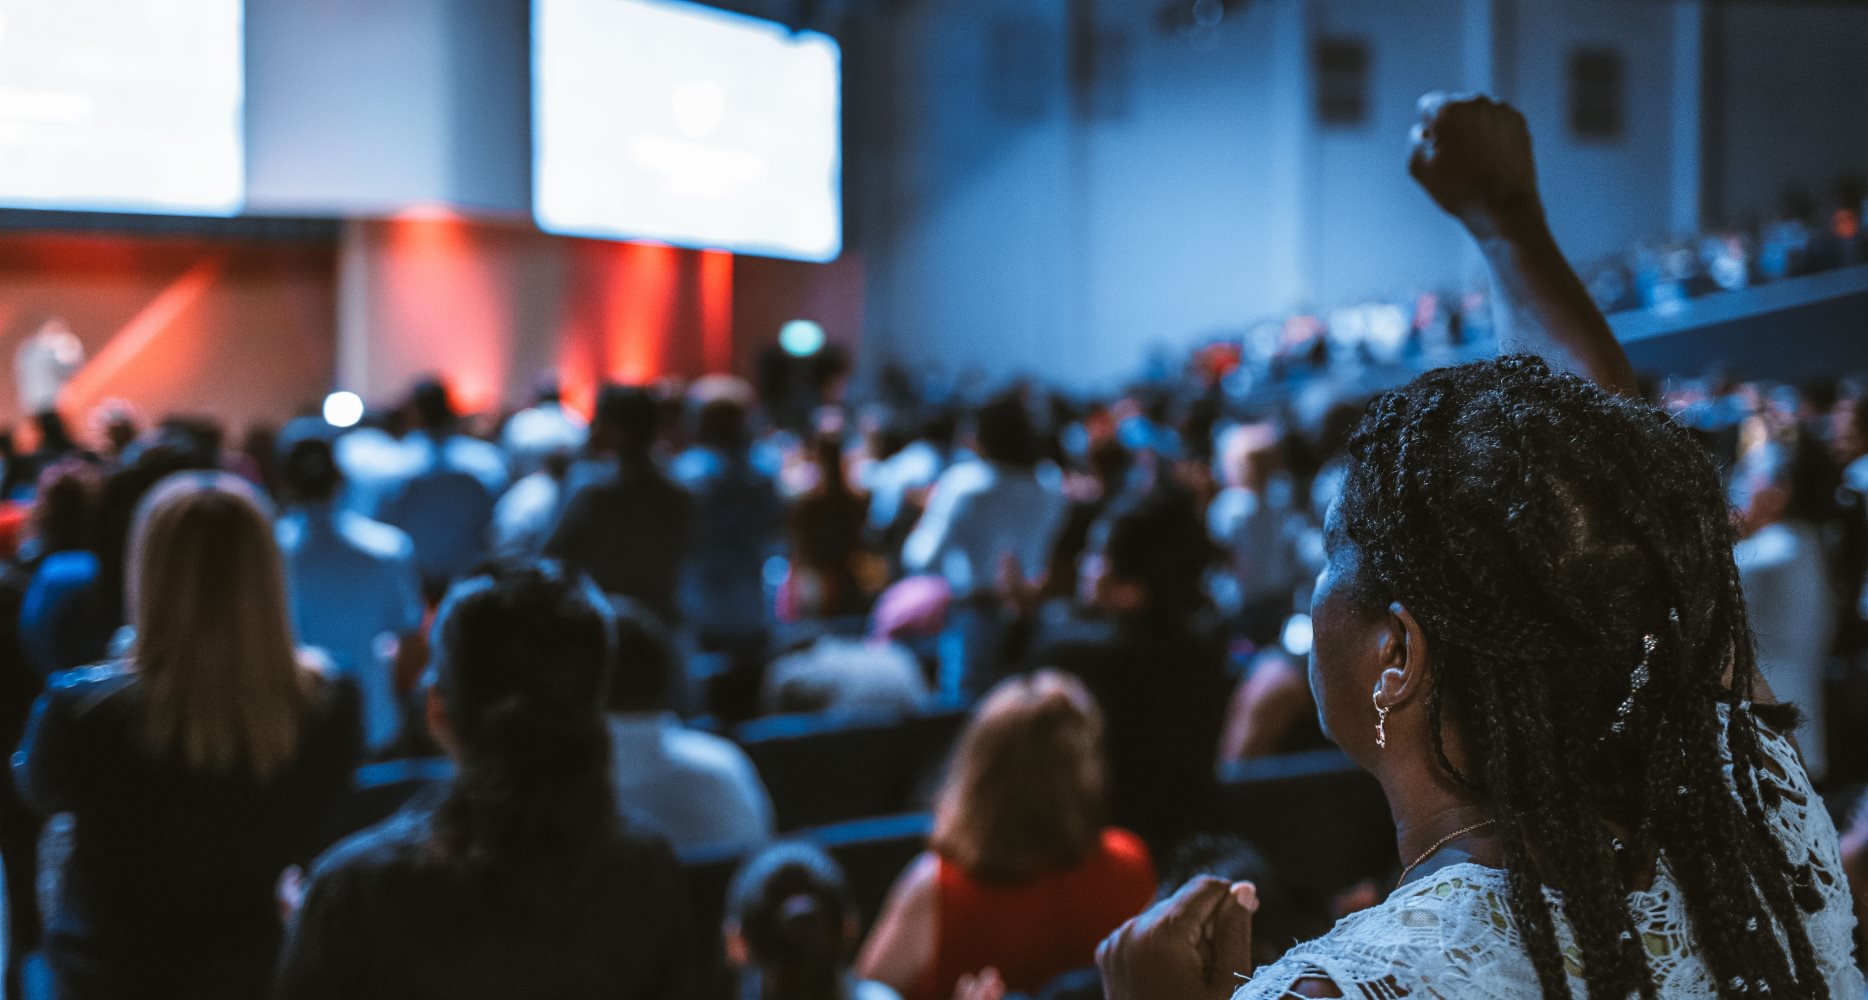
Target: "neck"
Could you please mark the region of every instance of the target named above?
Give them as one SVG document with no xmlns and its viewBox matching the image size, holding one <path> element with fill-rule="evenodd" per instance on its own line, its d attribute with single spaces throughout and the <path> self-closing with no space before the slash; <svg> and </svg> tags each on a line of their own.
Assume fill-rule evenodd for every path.
<svg viewBox="0 0 1868 1000">
<path fill-rule="evenodd" d="M 1493 818 L 1495 814 L 1469 790 L 1460 786 L 1433 761 L 1428 761 L 1378 775 L 1390 806 L 1396 830 L 1397 856 L 1403 867 L 1423 858 L 1437 843 L 1463 829 Z M 1492 867 L 1502 867 L 1503 859 L 1495 825 L 1487 825 L 1450 841 L 1439 850 L 1460 846 L 1471 860 Z M 1431 867 L 1430 854 L 1415 871 Z"/>
</svg>

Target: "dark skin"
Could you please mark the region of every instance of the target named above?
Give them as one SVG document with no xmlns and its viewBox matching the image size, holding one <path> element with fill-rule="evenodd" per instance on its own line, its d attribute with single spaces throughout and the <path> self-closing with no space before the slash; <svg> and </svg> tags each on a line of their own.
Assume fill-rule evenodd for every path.
<svg viewBox="0 0 1868 1000">
<path fill-rule="evenodd" d="M 1308 677 L 1324 730 L 1383 786 L 1396 825 L 1398 855 L 1405 864 L 1420 859 L 1407 882 L 1461 861 L 1502 868 L 1504 854 L 1493 827 L 1458 832 L 1493 818 L 1486 804 L 1453 780 L 1434 755 L 1426 706 L 1433 681 L 1433 650 L 1415 617 L 1401 603 L 1370 601 L 1358 578 L 1360 556 L 1335 523 L 1334 510 L 1325 525 L 1327 560 L 1313 591 L 1311 613 L 1317 634 Z M 1423 97 L 1409 155 L 1409 171 L 1430 197 L 1472 235 L 1489 265 L 1499 305 L 1501 351 L 1534 353 L 1624 395 L 1636 395 L 1636 381 L 1627 357 L 1550 233 L 1539 194 L 1528 128 L 1518 111 L 1487 97 Z M 1200 879 L 1111 935 L 1097 954 L 1108 1000 L 1225 998 L 1250 971 L 1250 930 L 1257 899 L 1249 884 Z M 1314 977 L 1294 983 L 1292 991 L 1305 997 L 1341 997 L 1338 985 Z M 1464 771 L 1466 759 L 1457 726 L 1448 718 L 1442 726 L 1447 756 Z M 1385 746 L 1377 745 L 1377 724 L 1385 707 Z M 1753 691 L 1753 701 L 1769 702 L 1768 691 Z"/>
</svg>

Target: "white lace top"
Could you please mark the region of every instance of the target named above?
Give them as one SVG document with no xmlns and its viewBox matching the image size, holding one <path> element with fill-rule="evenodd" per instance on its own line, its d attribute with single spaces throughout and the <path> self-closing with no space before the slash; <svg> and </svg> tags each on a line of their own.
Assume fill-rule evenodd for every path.
<svg viewBox="0 0 1868 1000">
<path fill-rule="evenodd" d="M 1542 1000 L 1536 975 L 1510 914 L 1506 874 L 1502 871 L 1468 863 L 1449 866 L 1398 889 L 1382 904 L 1347 917 L 1321 938 L 1295 946 L 1275 963 L 1259 971 L 1235 993 L 1233 1000 L 1270 1000 L 1294 995 L 1290 989 L 1299 979 L 1328 977 L 1346 997 L 1371 999 L 1492 997 L 1502 1000 Z M 1770 762 L 1757 777 L 1783 793 L 1770 821 L 1792 858 L 1808 857 L 1822 898 L 1822 908 L 1807 918 L 1806 929 L 1832 998 L 1863 997 L 1864 982 L 1852 959 L 1853 916 L 1849 889 L 1841 868 L 1837 832 L 1789 742 L 1760 727 L 1760 745 Z M 1653 887 L 1630 897 L 1661 1000 L 1717 995 L 1711 976 L 1692 946 L 1685 903 L 1662 862 Z M 1575 977 L 1577 950 L 1559 915 L 1559 944 L 1570 959 L 1572 995 L 1585 997 L 1585 984 Z"/>
</svg>

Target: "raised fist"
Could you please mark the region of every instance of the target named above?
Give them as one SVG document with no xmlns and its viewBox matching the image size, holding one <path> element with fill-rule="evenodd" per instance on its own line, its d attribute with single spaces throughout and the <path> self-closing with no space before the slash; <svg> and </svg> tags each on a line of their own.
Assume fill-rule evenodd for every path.
<svg viewBox="0 0 1868 1000">
<path fill-rule="evenodd" d="M 1409 172 L 1438 204 L 1479 236 L 1493 235 L 1519 222 L 1542 219 L 1530 136 L 1523 116 L 1513 107 L 1481 95 L 1448 95 L 1438 92 L 1426 95 L 1418 102 L 1421 120 L 1412 131 Z"/>
</svg>

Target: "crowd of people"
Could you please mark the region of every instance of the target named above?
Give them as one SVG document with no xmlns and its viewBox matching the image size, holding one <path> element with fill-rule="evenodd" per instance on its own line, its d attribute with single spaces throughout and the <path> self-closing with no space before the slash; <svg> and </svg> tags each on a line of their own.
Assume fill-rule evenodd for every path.
<svg viewBox="0 0 1868 1000">
<path fill-rule="evenodd" d="M 350 428 L 308 416 L 229 446 L 213 421 L 175 417 L 145 428 L 118 406 L 84 439 L 49 411 L 7 461 L 0 525 L 0 737 L 20 748 L 0 795 L 9 995 L 23 997 L 39 960 L 51 997 L 690 997 L 716 990 L 692 942 L 712 935 L 741 995 L 775 1000 L 1219 996 L 1827 996 L 1862 995 L 1850 932 L 1868 859 L 1868 819 L 1839 839 L 1824 806 L 1868 774 L 1844 735 L 1849 705 L 1825 699 L 1861 657 L 1868 600 L 1868 385 L 1681 384 L 1645 399 L 1594 303 L 1542 228 L 1521 118 L 1473 98 L 1425 105 L 1412 168 L 1428 192 L 1480 239 L 1513 319 L 1498 339 L 1528 353 L 1441 370 L 1373 399 L 1342 398 L 1316 412 L 1239 404 L 1199 365 L 1179 385 L 1090 402 L 1019 385 L 962 405 L 894 377 L 870 405 L 831 392 L 799 422 L 737 378 L 603 388 L 586 420 L 545 380 L 527 406 L 496 421 L 460 414 L 439 378 Z M 773 791 L 725 730 L 765 714 L 918 711 L 937 704 L 973 710 L 935 792 L 927 850 L 904 869 L 869 928 L 835 860 L 776 831 Z M 1397 824 L 1398 882 L 1330 900 L 1300 890 L 1225 828 L 1217 766 L 1334 743 L 1379 779 Z M 389 820 L 332 844 L 358 765 L 407 758 L 443 758 L 448 773 Z M 719 927 L 694 926 L 681 861 L 721 853 L 742 857 Z"/>
</svg>

